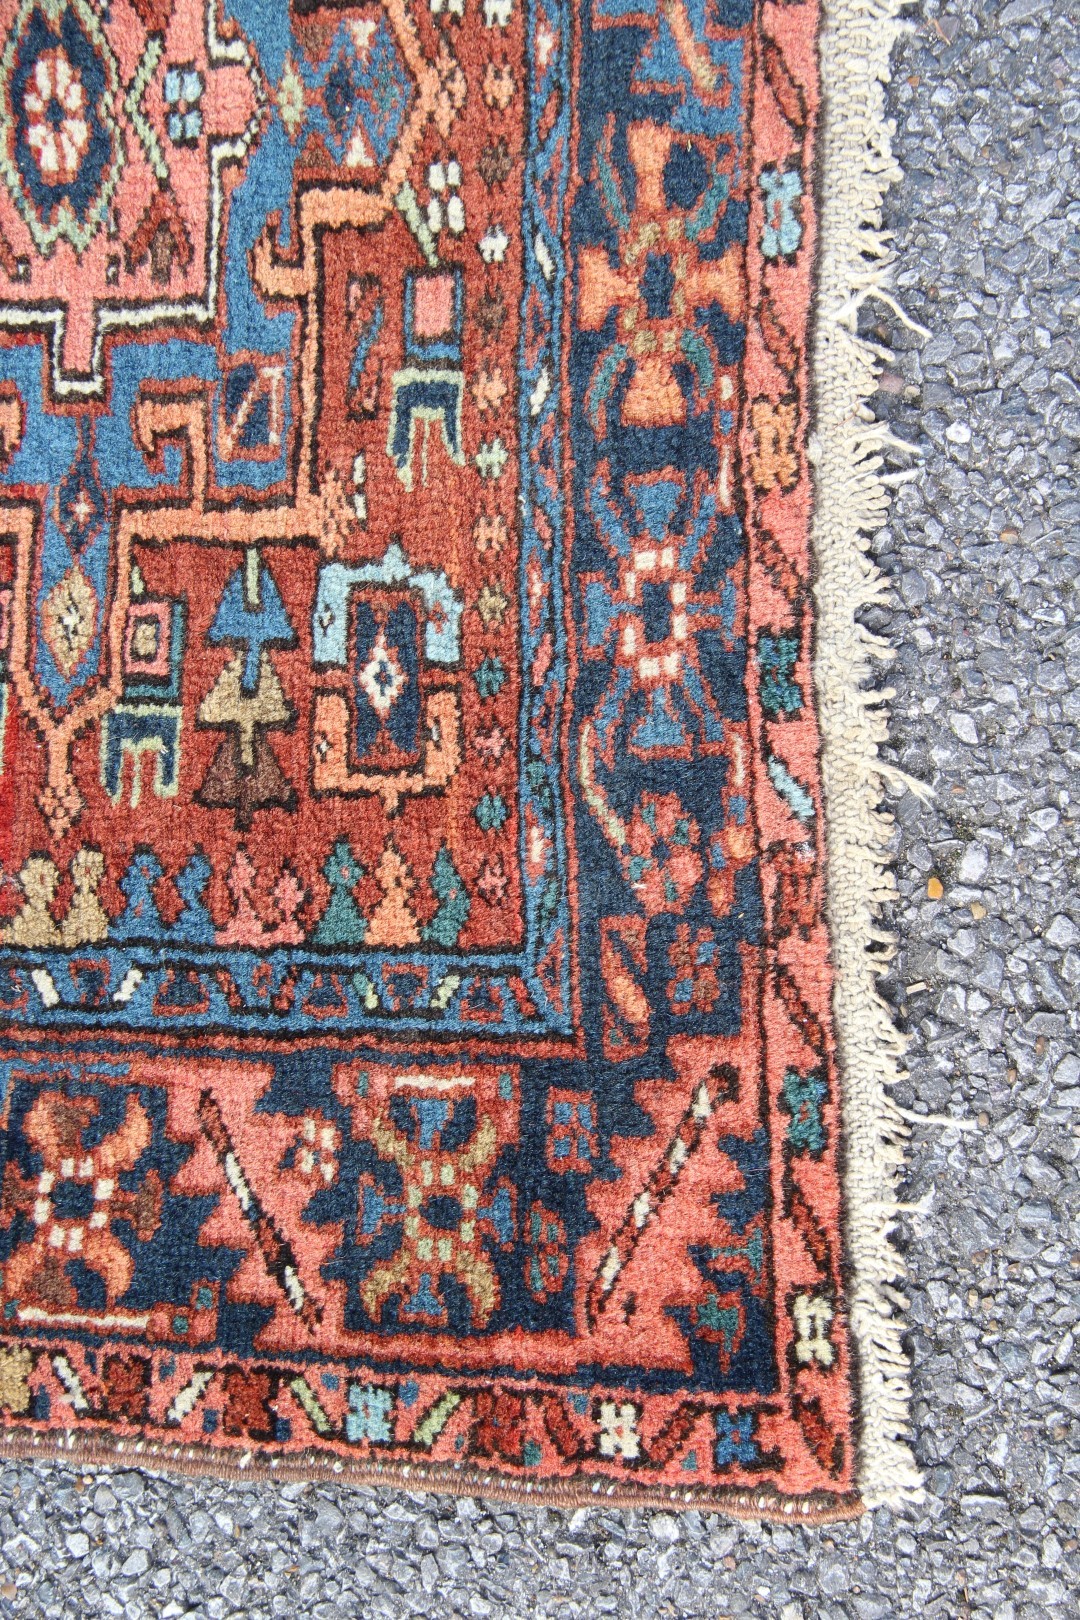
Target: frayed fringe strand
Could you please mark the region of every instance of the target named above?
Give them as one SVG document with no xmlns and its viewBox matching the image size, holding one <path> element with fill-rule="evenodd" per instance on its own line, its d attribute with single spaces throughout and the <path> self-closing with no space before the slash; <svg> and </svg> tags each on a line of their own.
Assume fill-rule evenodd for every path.
<svg viewBox="0 0 1080 1620">
<path fill-rule="evenodd" d="M 870 535 L 885 521 L 892 485 L 905 476 L 885 473 L 881 451 L 902 448 L 864 403 L 875 388 L 881 351 L 856 336 L 857 309 L 868 298 L 878 299 L 916 331 L 887 290 L 892 254 L 881 221 L 881 199 L 902 174 L 893 158 L 883 100 L 891 50 L 901 29 L 900 0 L 827 0 L 820 54 L 824 111 L 817 152 L 825 189 L 821 198 L 818 301 L 813 368 L 817 420 L 812 447 L 816 484 L 814 531 L 818 633 L 815 676 L 823 739 L 823 774 L 828 814 L 829 909 L 836 973 L 834 1003 L 841 1068 L 846 1155 L 845 1190 L 847 1251 L 851 1272 L 850 1322 L 858 1357 L 860 1403 L 859 1489 L 867 1507 L 922 1499 L 922 1481 L 909 1444 L 910 1369 L 901 1342 L 906 1301 L 895 1287 L 906 1268 L 892 1241 L 908 1126 L 889 1090 L 901 1075 L 904 1043 L 875 984 L 894 943 L 879 924 L 881 907 L 895 896 L 887 849 L 892 817 L 880 808 L 885 784 L 915 788 L 908 777 L 878 759 L 878 747 L 887 739 L 887 694 L 866 689 L 874 668 L 890 650 L 858 622 L 859 609 L 882 598 L 884 581 L 867 553 Z"/>
</svg>

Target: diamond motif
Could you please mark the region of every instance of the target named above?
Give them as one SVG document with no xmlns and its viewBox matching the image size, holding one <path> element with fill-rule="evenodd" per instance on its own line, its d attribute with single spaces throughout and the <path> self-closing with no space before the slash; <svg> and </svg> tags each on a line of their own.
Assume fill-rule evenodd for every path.
<svg viewBox="0 0 1080 1620">
<path fill-rule="evenodd" d="M 307 77 L 310 89 L 319 93 L 309 101 L 311 127 L 320 133 L 335 162 L 350 168 L 367 168 L 385 163 L 400 133 L 416 91 L 386 19 L 380 15 L 376 18 L 359 18 L 342 25 L 335 36 L 326 68 Z"/>
<path fill-rule="evenodd" d="M 80 418 L 78 455 L 57 489 L 56 512 L 57 525 L 72 548 L 82 550 L 99 531 L 108 514 L 108 502 L 99 477 L 94 452 L 92 431 L 86 418 Z"/>
<path fill-rule="evenodd" d="M 386 641 L 385 633 L 381 628 L 374 644 L 371 658 L 359 675 L 358 682 L 365 692 L 377 714 L 384 720 L 401 695 L 408 679 Z"/>
<path fill-rule="evenodd" d="M 119 92 L 118 64 L 93 7 L 84 0 L 24 0 L 0 60 L 0 171 L 37 247 L 46 256 L 63 236 L 81 253 L 99 229 L 115 191 L 125 155 L 122 134 L 112 111 Z"/>
<path fill-rule="evenodd" d="M 57 667 L 66 679 L 70 679 L 95 640 L 98 605 L 96 593 L 82 568 L 76 562 L 47 594 L 42 608 L 41 621 L 43 638 Z"/>
</svg>

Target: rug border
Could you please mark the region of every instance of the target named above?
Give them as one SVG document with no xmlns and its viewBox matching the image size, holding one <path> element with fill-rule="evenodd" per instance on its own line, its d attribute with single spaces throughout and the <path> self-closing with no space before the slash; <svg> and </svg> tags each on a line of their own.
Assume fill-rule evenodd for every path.
<svg viewBox="0 0 1080 1620">
<path fill-rule="evenodd" d="M 893 156 L 884 93 L 905 0 L 824 0 L 819 49 L 822 107 L 815 152 L 819 182 L 816 297 L 811 368 L 814 419 L 807 452 L 815 473 L 812 530 L 815 608 L 814 676 L 819 720 L 827 861 L 826 901 L 834 972 L 833 1009 L 844 1131 L 842 1174 L 849 1326 L 855 1354 L 859 1494 L 866 1509 L 922 1501 L 922 1478 L 910 1447 L 910 1363 L 903 1344 L 907 1301 L 897 1286 L 907 1269 L 892 1237 L 900 1207 L 896 1198 L 909 1131 L 889 1090 L 902 1077 L 905 1042 L 875 982 L 894 952 L 894 937 L 880 923 L 884 907 L 897 898 L 889 846 L 894 817 L 883 807 L 886 785 L 916 786 L 879 758 L 879 746 L 888 739 L 888 692 L 877 687 L 876 672 L 894 656 L 893 648 L 859 621 L 863 608 L 888 599 L 887 582 L 869 554 L 870 538 L 886 521 L 894 475 L 884 473 L 882 449 L 893 440 L 887 422 L 878 421 L 865 401 L 875 392 L 883 354 L 856 334 L 859 306 L 870 296 L 895 306 L 887 291 L 894 257 L 881 221 L 884 195 L 903 175 Z"/>
<path fill-rule="evenodd" d="M 524 1480 L 463 1465 L 348 1461 L 313 1451 L 263 1460 L 251 1452 L 233 1458 L 212 1447 L 184 1446 L 59 1430 L 0 1431 L 0 1456 L 233 1480 L 339 1481 L 351 1485 L 474 1495 L 521 1505 L 701 1508 L 742 1520 L 823 1525 L 856 1518 L 868 1508 L 922 1500 L 922 1480 L 909 1445 L 910 1364 L 902 1346 L 906 1301 L 896 1286 L 907 1269 L 892 1239 L 907 1128 L 888 1089 L 901 1077 L 904 1040 L 875 984 L 894 943 L 879 924 L 882 910 L 895 896 L 888 846 L 893 819 L 881 808 L 886 782 L 900 775 L 877 757 L 889 720 L 882 693 L 870 687 L 874 665 L 893 657 L 892 648 L 857 622 L 858 611 L 885 596 L 886 582 L 867 554 L 870 536 L 884 522 L 890 494 L 880 452 L 891 435 L 864 402 L 875 391 L 880 355 L 855 332 L 859 305 L 888 286 L 892 256 L 880 223 L 884 194 L 902 175 L 892 156 L 883 90 L 905 0 L 823 0 L 818 46 L 821 98 L 815 145 L 817 243 L 810 382 L 813 406 L 807 453 L 813 469 L 812 548 L 816 623 L 813 668 L 820 733 L 827 855 L 826 901 L 834 970 L 833 1010 L 842 1098 L 846 1270 L 850 1287 L 848 1313 L 856 1363 L 858 1490 L 844 1495 L 791 1495 L 732 1487 L 648 1487 L 611 1481 Z"/>
</svg>

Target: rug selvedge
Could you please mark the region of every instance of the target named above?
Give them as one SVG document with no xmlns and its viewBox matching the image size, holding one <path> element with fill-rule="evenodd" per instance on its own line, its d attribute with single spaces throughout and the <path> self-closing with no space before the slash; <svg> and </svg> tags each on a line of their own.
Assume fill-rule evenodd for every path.
<svg viewBox="0 0 1080 1620">
<path fill-rule="evenodd" d="M 24 0 L 6 5 L 0 76 L 0 400 L 4 665 L 0 969 L 6 1156 L 0 1211 L 0 1398 L 11 1439 L 270 1465 L 308 1457 L 393 1478 L 496 1479 L 504 1489 L 665 1494 L 826 1518 L 857 1503 L 852 1356 L 845 1314 L 836 1059 L 823 890 L 823 813 L 812 675 L 808 343 L 815 244 L 816 6 L 742 0 L 481 0 L 329 6 L 206 0 Z"/>
</svg>

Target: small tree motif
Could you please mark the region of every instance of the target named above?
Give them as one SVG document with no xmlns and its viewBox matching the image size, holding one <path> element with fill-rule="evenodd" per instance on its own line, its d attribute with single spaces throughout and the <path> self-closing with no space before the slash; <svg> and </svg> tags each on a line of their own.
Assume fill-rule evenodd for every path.
<svg viewBox="0 0 1080 1620">
<path fill-rule="evenodd" d="M 448 848 L 443 844 L 436 854 L 431 880 L 431 887 L 439 902 L 438 911 L 422 931 L 425 940 L 447 948 L 455 945 L 469 916 L 471 903 L 463 882 L 454 865 Z"/>
<path fill-rule="evenodd" d="M 247 851 L 241 846 L 234 856 L 226 881 L 235 909 L 232 917 L 216 934 L 216 943 L 260 947 L 303 944 L 305 933 L 298 914 L 308 895 L 296 873 L 287 864 L 281 871 L 269 893 L 263 883 L 261 901 L 259 875 Z"/>
<path fill-rule="evenodd" d="M 299 918 L 299 912 L 308 896 L 297 874 L 290 866 L 286 865 L 275 882 L 271 895 L 277 914 L 277 921 L 264 932 L 263 944 L 301 944 L 306 936 Z"/>
<path fill-rule="evenodd" d="M 106 869 L 102 851 L 85 846 L 77 851 L 71 862 L 72 898 L 62 926 L 62 941 L 67 948 L 105 941 L 109 931 L 109 920 L 98 896 L 98 890 Z"/>
<path fill-rule="evenodd" d="M 249 696 L 243 690 L 243 655 L 235 654 L 199 707 L 198 721 L 201 726 L 223 729 L 230 733 L 221 744 L 199 790 L 199 800 L 208 807 L 233 809 L 237 827 L 244 832 L 250 827 L 255 810 L 273 807 L 290 808 L 295 800 L 295 792 L 284 775 L 265 733 L 291 724 L 294 713 L 267 652 L 262 654 L 255 692 Z"/>
<path fill-rule="evenodd" d="M 420 925 L 410 906 L 410 899 L 415 883 L 407 864 L 392 843 L 388 843 L 381 857 L 375 876 L 383 891 L 383 896 L 371 917 L 367 933 L 366 943 L 371 946 L 386 946 L 397 947 L 419 943 L 421 938 Z"/>
<path fill-rule="evenodd" d="M 291 725 L 295 711 L 285 694 L 268 648 L 293 647 L 297 640 L 272 574 L 252 547 L 246 555 L 244 566 L 231 575 L 206 638 L 212 645 L 237 648 L 200 705 L 197 717 L 198 725 L 226 732 L 199 790 L 198 800 L 209 807 L 233 809 L 238 829 L 248 830 L 255 810 L 273 807 L 292 808 L 296 794 L 284 774 L 266 733 Z"/>
<path fill-rule="evenodd" d="M 60 932 L 51 910 L 60 882 L 60 874 L 55 864 L 47 855 L 33 855 L 26 861 L 18 876 L 18 881 L 25 899 L 23 904 L 4 932 L 5 939 L 11 944 L 35 948 L 43 948 L 60 944 Z"/>
<path fill-rule="evenodd" d="M 119 942 L 162 938 L 164 927 L 153 891 L 164 875 L 162 865 L 152 850 L 144 848 L 137 850 L 119 886 L 127 901 L 125 908 L 113 922 L 111 930 L 112 937 Z"/>
<path fill-rule="evenodd" d="M 245 849 L 241 847 L 237 850 L 225 881 L 235 908 L 232 918 L 217 932 L 216 942 L 220 944 L 259 945 L 263 943 L 265 928 L 255 902 L 256 870 Z"/>
<path fill-rule="evenodd" d="M 337 841 L 323 868 L 323 875 L 330 889 L 330 899 L 314 931 L 313 939 L 316 944 L 335 946 L 357 946 L 364 942 L 368 923 L 358 908 L 354 890 L 365 874 L 365 869 L 355 856 L 348 841 L 343 838 Z"/>
<path fill-rule="evenodd" d="M 214 925 L 203 898 L 212 870 L 209 862 L 201 851 L 196 851 L 175 878 L 174 885 L 185 906 L 173 927 L 175 936 L 189 943 L 212 943 L 215 936 Z"/>
</svg>

